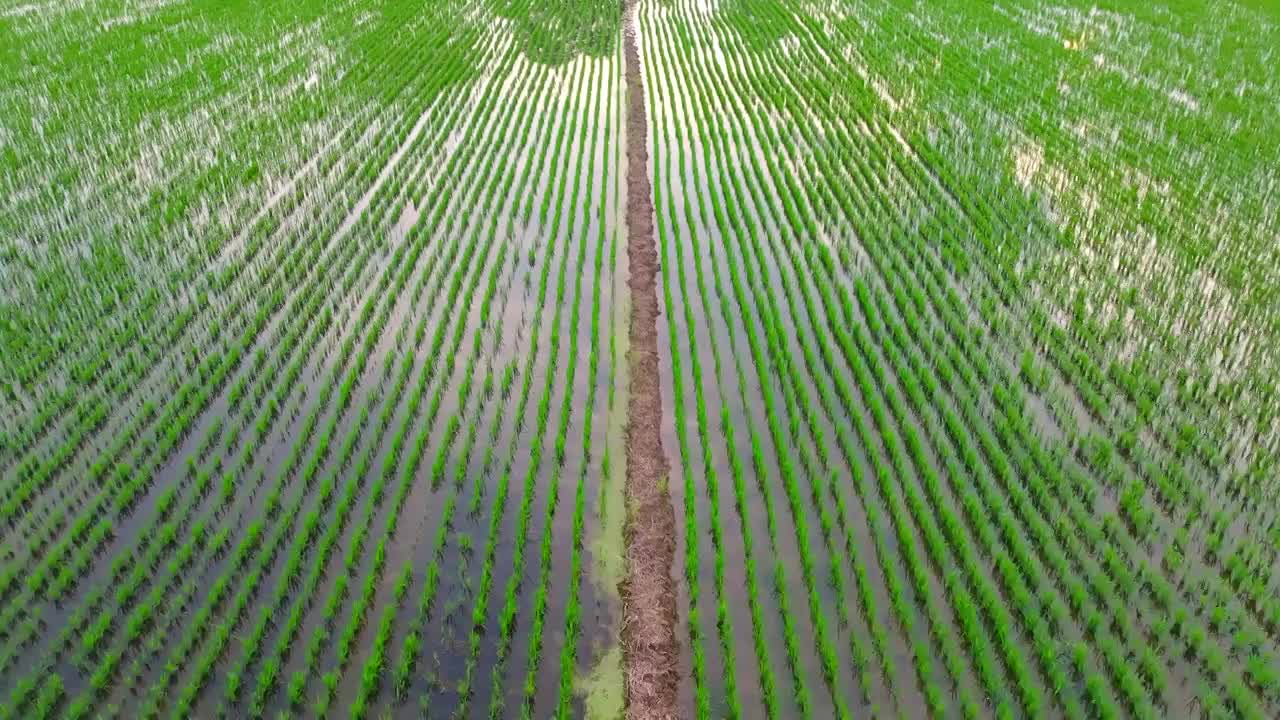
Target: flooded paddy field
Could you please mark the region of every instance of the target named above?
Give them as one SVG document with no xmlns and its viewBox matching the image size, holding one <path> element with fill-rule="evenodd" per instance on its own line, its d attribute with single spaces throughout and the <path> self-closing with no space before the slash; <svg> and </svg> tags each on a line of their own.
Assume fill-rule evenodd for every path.
<svg viewBox="0 0 1280 720">
<path fill-rule="evenodd" d="M 0 1 L 0 717 L 347 717 L 1052 718 L 1280 717 L 1280 394 L 1280 143 L 1279 12 L 1255 0 L 1098 3 L 708 0 L 276 3 Z"/>
<path fill-rule="evenodd" d="M 1280 709 L 1277 556 L 1277 244 L 1275 114 L 1280 75 L 1266 65 L 1280 17 L 1254 3 L 974 3 L 689 1 L 640 3 L 637 13 L 644 62 L 675 440 L 671 484 L 684 540 L 677 568 L 689 590 L 682 613 L 691 654 L 688 713 L 704 717 L 1274 717 Z"/>
<path fill-rule="evenodd" d="M 0 654 L 0 711 L 6 717 L 544 716 L 621 706 L 616 567 L 623 555 L 620 462 L 624 455 L 626 307 L 621 159 L 623 125 L 619 10 L 611 6 L 575 5 L 572 43 L 521 27 L 529 8 L 457 3 L 424 7 L 391 2 L 270 6 L 261 11 L 212 5 L 115 3 L 5 8 L 4 167 L 5 405 L 3 415 L 3 650 Z"/>
</svg>

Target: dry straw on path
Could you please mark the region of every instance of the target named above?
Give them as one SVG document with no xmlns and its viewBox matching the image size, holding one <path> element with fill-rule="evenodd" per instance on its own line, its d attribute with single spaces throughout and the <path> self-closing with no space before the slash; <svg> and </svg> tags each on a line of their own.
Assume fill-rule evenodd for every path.
<svg viewBox="0 0 1280 720">
<path fill-rule="evenodd" d="M 664 719 L 677 717 L 678 655 L 675 586 L 671 573 L 675 552 L 675 517 L 667 487 L 668 466 L 661 439 L 662 408 L 658 360 L 657 318 L 659 311 L 656 283 L 658 259 L 654 236 L 652 194 L 648 172 L 647 129 L 644 94 L 633 20 L 634 0 L 627 0 L 624 38 L 627 90 L 627 200 L 629 283 L 632 298 L 629 359 L 631 380 L 627 426 L 627 467 L 626 490 L 628 517 L 626 532 L 627 573 L 620 589 L 623 601 L 622 637 L 628 719 L 635 720 Z"/>
</svg>

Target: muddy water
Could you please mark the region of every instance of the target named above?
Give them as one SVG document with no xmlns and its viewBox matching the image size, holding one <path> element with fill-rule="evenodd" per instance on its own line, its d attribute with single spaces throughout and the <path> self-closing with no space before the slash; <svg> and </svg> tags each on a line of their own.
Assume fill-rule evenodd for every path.
<svg viewBox="0 0 1280 720">
<path fill-rule="evenodd" d="M 339 419 L 337 427 L 341 429 L 335 435 L 330 447 L 342 442 L 345 432 L 351 421 L 351 415 L 355 412 L 355 408 L 362 406 L 367 398 L 368 390 L 365 386 L 373 376 L 379 378 L 379 382 L 385 382 L 386 380 L 381 371 L 381 365 L 376 366 L 371 362 L 366 368 L 364 375 L 365 380 L 360 383 L 361 390 L 354 395 L 355 399 L 353 403 Z M 262 601 L 271 595 L 268 595 L 276 585 L 279 574 L 282 568 L 271 565 L 264 576 L 263 593 Z M 222 685 L 222 678 L 226 669 L 228 669 L 228 662 L 219 663 L 211 682 L 216 687 Z M 286 506 L 299 498 L 297 494 L 302 488 L 289 487 L 284 495 Z M 323 428 L 337 408 L 327 409 L 318 426 Z M 322 466 L 321 472 L 316 477 L 323 477 L 332 471 Z M 267 474 L 268 478 L 273 476 L 277 468 L 272 468 Z M 268 642 L 271 642 L 274 636 L 274 631 L 268 634 Z M 206 704 L 215 701 L 206 695 Z M 395 326 L 390 326 L 387 331 L 389 335 Z M 310 561 L 310 553 L 307 553 L 306 560 Z M 296 435 L 296 428 L 289 433 Z M 275 461 L 274 456 L 270 462 Z M 273 451 L 272 456 L 276 455 Z"/>
<path fill-rule="evenodd" d="M 517 358 L 521 353 L 518 348 L 528 339 L 527 320 L 527 305 L 531 299 L 523 281 L 514 281 L 511 288 L 517 301 L 513 306 L 522 308 L 517 316 L 509 310 L 503 313 L 508 337 L 502 340 L 501 358 L 505 361 L 509 358 Z M 474 591 L 467 584 L 451 585 L 447 582 L 441 588 L 444 595 L 450 598 L 444 608 L 456 608 L 456 612 L 446 610 L 441 618 L 437 616 L 429 621 L 428 636 L 431 632 L 430 627 L 444 627 L 449 636 L 456 634 L 449 629 L 450 618 L 463 612 Z M 434 657 L 427 663 L 436 679 L 431 685 L 450 687 L 456 685 L 456 680 L 461 677 L 461 663 L 467 655 L 464 645 L 463 651 L 453 654 L 456 662 L 448 657 Z M 482 524 L 481 519 L 465 516 L 460 520 L 455 520 L 455 534 L 473 536 L 482 548 L 488 522 Z M 499 606 L 504 585 L 500 578 L 495 578 L 493 585 L 496 600 L 491 600 L 491 607 Z M 523 483 L 524 461 L 519 461 L 512 474 L 513 483 Z M 511 433 L 511 428 L 499 430 L 498 454 L 503 454 L 502 448 L 509 444 L 505 438 Z M 524 261 L 526 253 L 520 251 L 518 275 L 527 276 L 529 272 Z M 477 684 L 488 684 L 488 672 L 482 671 L 473 676 Z M 550 327 L 544 324 L 542 344 L 545 348 Z M 469 631 L 460 628 L 461 639 L 464 644 Z M 449 699 L 450 693 L 443 693 L 441 699 L 452 705 Z M 482 710 L 486 703 L 481 698 L 475 702 Z M 519 199 L 519 194 L 514 194 L 509 203 Z M 422 688 L 421 692 L 431 692 L 431 688 Z M 523 382 L 518 376 L 516 383 Z M 496 628 L 496 623 L 487 626 Z M 447 681 L 444 676 L 452 676 Z"/>
<path fill-rule="evenodd" d="M 538 675 L 533 705 L 535 715 L 552 714 L 560 681 L 558 664 L 546 661 L 556 658 L 554 650 L 567 642 L 557 626 L 562 622 L 571 584 L 578 582 L 579 601 L 586 607 L 596 604 L 595 586 L 582 577 L 575 579 L 570 574 L 567 560 L 573 553 L 573 506 L 577 483 L 582 483 L 584 499 L 595 495 L 591 490 L 592 468 L 597 466 L 604 447 L 607 418 L 607 396 L 603 393 L 591 394 L 593 380 L 590 375 L 592 297 L 598 290 L 603 297 L 603 288 L 596 285 L 607 281 L 603 274 L 593 270 L 605 249 L 601 214 L 608 188 L 603 186 L 604 164 L 610 155 L 602 117 L 607 115 L 609 103 L 608 85 L 616 87 L 620 75 L 612 64 L 605 63 L 597 69 L 597 85 L 590 94 L 599 98 L 596 109 L 588 108 L 588 113 L 594 118 L 585 150 L 590 161 L 579 194 L 579 204 L 573 208 L 576 232 L 580 233 L 579 275 L 575 292 L 580 294 L 577 336 L 577 368 L 571 402 L 575 410 L 566 429 L 566 438 L 586 438 L 583 457 L 570 456 L 564 467 L 565 491 L 560 500 L 566 507 L 554 516 L 552 527 L 552 555 L 553 559 L 549 584 L 548 623 L 541 645 L 543 661 L 540 668 L 527 668 Z M 594 399 L 592 427 L 585 429 L 583 404 L 588 396 Z M 570 324 L 565 325 L 562 336 L 574 332 Z M 512 698 L 513 683 L 508 683 L 508 699 Z M 599 390 L 598 376 L 593 385 Z"/>
<path fill-rule="evenodd" d="M 551 212 L 563 216 L 555 238 L 547 239 L 562 251 L 560 268 L 555 271 L 555 295 L 548 301 L 556 307 L 558 316 L 549 319 L 558 324 L 559 342 L 556 364 L 556 381 L 549 397 L 550 416 L 543 442 L 530 523 L 526 531 L 527 546 L 525 564 L 517 585 L 520 607 L 531 610 L 541 579 L 542 568 L 533 549 L 541 550 L 541 539 L 549 534 L 552 540 L 546 615 L 541 638 L 532 638 L 533 622 L 531 616 L 517 625 L 503 669 L 502 682 L 494 682 L 491 691 L 508 709 L 522 706 L 524 695 L 523 685 L 532 644 L 536 642 L 541 663 L 557 671 L 552 678 L 558 679 L 557 656 L 547 653 L 547 636 L 560 632 L 565 597 L 570 579 L 568 572 L 572 545 L 572 518 L 575 487 L 584 459 L 579 453 L 567 454 L 563 466 L 556 461 L 554 448 L 562 412 L 568 413 L 565 429 L 566 446 L 577 446 L 581 442 L 587 368 L 583 356 L 584 346 L 589 345 L 589 298 L 585 296 L 592 286 L 583 276 L 590 276 L 595 238 L 582 232 L 586 224 L 574 204 L 572 188 L 578 187 L 578 203 L 585 202 L 587 177 L 595 171 L 588 165 L 585 174 L 577 164 L 579 158 L 594 160 L 590 152 L 590 119 L 597 114 L 586 104 L 597 69 L 583 68 L 575 100 L 576 113 L 569 126 L 570 138 L 564 158 L 564 175 Z M 572 388 L 567 379 L 571 338 L 575 332 L 570 325 L 575 306 L 579 314 L 578 353 Z M 535 703 L 540 697 L 545 705 L 553 688 L 538 682 L 541 693 L 535 693 Z M 580 400 L 566 403 L 569 392 Z M 556 495 L 554 507 L 550 506 L 553 491 Z"/>
<path fill-rule="evenodd" d="M 275 474 L 275 468 L 278 468 L 278 462 L 275 457 L 283 453 L 284 443 L 276 443 L 272 450 L 265 459 L 268 464 L 275 464 L 271 473 Z M 297 424 L 301 417 L 301 414 L 294 414 L 292 419 L 288 421 L 286 432 L 297 435 Z M 284 495 L 288 502 L 290 498 L 297 498 L 296 491 Z M 265 470 L 260 468 L 255 475 L 255 477 L 264 477 Z M 247 500 L 252 500 L 252 492 Z M 216 566 L 219 563 L 215 561 L 212 565 Z M 271 447 L 271 442 L 269 438 L 269 447 Z"/>
<path fill-rule="evenodd" d="M 1176 675 L 1178 674 L 1175 670 L 1174 674 Z"/>
<path fill-rule="evenodd" d="M 626 236 L 623 190 L 627 171 L 625 150 L 626 116 L 620 78 L 615 82 L 604 162 L 609 164 L 602 217 L 606 245 L 603 268 L 600 316 L 600 369 L 596 391 L 606 411 L 596 414 L 597 427 L 592 432 L 604 444 L 604 452 L 587 486 L 588 510 L 584 522 L 584 559 L 588 580 L 593 587 L 592 602 L 581 605 L 589 620 L 578 644 L 579 669 L 575 681 L 575 697 L 583 700 L 582 715 L 593 720 L 617 717 L 624 705 L 621 648 L 619 644 L 621 615 L 619 588 L 625 572 L 623 525 L 625 518 L 625 413 L 628 405 L 627 342 L 626 322 L 630 315 L 627 254 L 620 246 Z M 613 61 L 615 66 L 622 64 L 620 56 Z"/>
<path fill-rule="evenodd" d="M 318 369 L 314 371 L 310 371 L 310 370 L 304 373 L 304 377 L 313 377 L 319 373 Z M 343 324 L 342 323 L 341 315 L 339 315 L 339 325 Z M 289 432 L 294 432 L 293 430 Z M 295 420 L 296 423 L 296 417 Z M 323 425 L 323 423 L 320 424 Z"/>
<path fill-rule="evenodd" d="M 147 389 L 164 378 L 163 370 L 170 369 L 170 365 L 161 364 L 149 372 L 149 378 L 139 391 L 139 397 L 158 396 L 157 392 Z M 296 219 L 299 213 L 305 212 L 305 206 L 300 206 L 294 210 L 293 214 L 284 220 L 276 236 L 287 239 L 289 231 L 296 228 Z M 269 267 L 277 267 L 278 263 L 265 262 L 261 255 L 250 270 L 255 272 L 265 265 Z M 211 417 L 220 417 L 222 413 L 207 413 L 202 422 L 207 425 Z M 111 437 L 109 433 L 100 433 L 96 439 L 101 442 Z M 272 319 L 272 328 L 280 322 L 280 316 Z M 225 332 L 224 337 L 233 333 L 234 329 Z M 279 245 L 278 241 L 274 244 Z"/>
<path fill-rule="evenodd" d="M 390 585 L 396 577 L 395 570 L 413 555 L 412 549 L 427 535 L 432 532 L 423 519 L 428 516 L 429 509 L 438 509 L 443 498 L 420 478 L 414 485 L 399 514 L 411 518 L 419 518 L 418 522 L 409 521 L 397 524 L 397 535 L 393 536 L 388 547 L 387 569 L 383 569 L 382 582 L 376 595 L 375 608 L 389 602 Z M 363 661 L 364 651 L 376 628 L 374 623 L 365 623 L 355 645 L 356 650 L 346 667 L 359 668 Z M 477 303 L 465 316 L 465 324 L 458 327 L 459 339 L 475 338 L 479 332 L 479 311 Z M 348 681 L 339 687 L 337 699 L 341 703 L 349 703 L 354 696 L 355 688 L 353 683 L 356 673 L 349 673 L 344 676 Z M 437 369 L 431 386 L 443 390 L 457 366 L 451 361 L 450 365 Z M 471 261 L 471 283 L 480 282 L 482 270 L 489 264 L 479 252 Z M 424 453 L 418 476 L 426 473 L 438 449 L 429 443 Z M 442 393 L 441 397 L 445 399 L 438 412 L 453 413 L 456 409 L 456 393 Z M 402 410 L 398 410 L 391 427 L 397 427 L 404 419 Z M 385 521 L 380 510 L 374 521 L 374 528 L 381 528 Z M 380 451 L 374 462 L 375 468 L 388 459 Z M 430 388 L 422 412 L 433 403 Z M 321 661 L 324 666 L 338 662 L 336 657 Z M 458 232 L 468 234 L 474 228 L 464 225 Z M 474 238 L 468 240 L 464 237 L 462 242 L 475 242 Z M 508 254 L 508 265 L 513 261 Z"/>
<path fill-rule="evenodd" d="M 158 480 L 147 498 L 143 499 L 143 512 L 135 511 L 130 520 L 123 528 L 126 532 L 122 533 L 118 530 L 114 543 L 118 545 L 130 541 L 142 527 L 143 523 L 153 515 L 147 508 L 153 506 L 154 500 L 162 487 L 170 487 L 184 472 L 176 459 L 158 473 Z M 95 577 L 99 580 L 104 578 L 108 568 L 104 565 L 95 570 Z M 82 592 L 96 583 L 92 578 L 90 583 L 82 583 L 79 588 Z M 192 442 L 195 437 L 204 437 L 202 434 L 189 437 L 187 441 L 188 449 L 193 449 Z M 67 612 L 72 606 L 69 602 L 61 608 L 62 612 Z M 243 366 L 241 372 L 245 371 Z"/>
<path fill-rule="evenodd" d="M 765 287 L 770 288 L 772 291 L 777 285 L 778 281 L 776 271 L 773 270 L 773 266 L 766 266 L 766 272 L 770 275 L 769 280 Z M 796 349 L 795 346 L 792 346 L 791 350 L 795 353 Z M 828 608 L 831 599 L 827 597 Z M 810 519 L 810 524 L 815 523 L 814 519 Z M 810 543 L 814 545 L 814 540 L 811 538 Z"/>
<path fill-rule="evenodd" d="M 653 157 L 662 200 L 657 210 L 665 219 L 668 264 L 663 271 L 670 276 L 664 279 L 675 287 L 672 307 L 666 308 L 662 319 L 684 325 L 685 305 L 689 305 L 694 320 L 688 328 L 680 327 L 675 336 L 686 366 L 691 374 L 694 352 L 701 361 L 703 377 L 686 377 L 687 403 L 694 403 L 693 382 L 703 385 L 710 434 L 717 437 L 721 402 L 734 403 L 734 417 L 741 417 L 741 405 L 737 392 L 722 398 L 721 364 L 730 360 L 715 348 L 730 348 L 727 333 L 720 329 L 720 337 L 713 341 L 708 323 L 710 310 L 702 306 L 701 297 L 712 297 L 706 289 L 710 279 L 702 279 L 696 292 L 693 277 L 702 277 L 695 269 L 709 266 L 710 259 L 698 260 L 694 253 L 706 256 L 705 244 L 677 251 L 691 233 L 688 222 L 692 216 L 682 184 L 677 181 L 677 159 L 683 156 L 679 148 L 668 147 L 675 124 L 667 73 L 661 64 L 654 64 L 650 75 L 658 107 L 667 109 L 658 113 L 657 131 L 667 149 Z M 704 650 L 708 659 L 708 679 L 713 710 L 724 698 L 716 692 L 724 672 L 733 672 L 740 699 L 748 707 L 762 707 L 759 684 L 750 646 L 739 647 L 734 668 L 724 668 L 711 623 L 715 606 L 714 560 L 717 555 L 708 532 L 699 537 L 700 583 L 704 599 Z M 724 539 L 722 550 L 730 581 L 725 588 L 733 597 L 742 597 L 741 574 L 733 581 L 735 568 L 744 568 L 745 558 L 732 489 L 732 480 L 727 453 L 722 443 L 713 443 L 710 449 L 714 471 L 719 479 L 718 508 Z M 745 602 L 729 602 L 731 624 L 741 633 L 751 628 L 751 618 Z M 709 515 L 706 477 L 695 469 L 695 482 L 700 489 L 696 505 L 699 519 Z M 694 436 L 690 441 L 693 467 L 701 467 L 701 441 Z M 696 411 L 692 405 L 686 408 L 688 422 L 696 424 Z M 689 329 L 693 331 L 695 347 L 689 347 Z M 681 431 L 694 434 L 696 428 L 690 427 Z M 764 527 L 758 519 L 755 527 Z"/>
<path fill-rule="evenodd" d="M 885 585 L 881 570 L 873 553 L 868 552 L 869 562 L 867 566 L 873 591 L 878 594 L 876 624 L 886 628 L 892 621 L 888 615 L 890 606 L 884 589 Z M 855 501 L 848 506 L 852 513 L 852 526 L 857 546 L 869 549 L 873 546 L 869 528 L 860 502 Z M 756 191 L 756 184 L 749 180 L 745 183 L 753 192 L 754 200 L 760 203 L 759 207 L 750 202 L 753 217 L 757 217 L 758 208 L 769 208 L 769 225 L 764 228 L 764 237 L 775 237 L 777 232 L 772 222 L 777 211 L 763 203 Z M 758 167 L 766 162 L 760 144 L 754 140 L 754 127 L 747 123 L 745 130 L 746 135 L 752 139 L 749 152 L 755 154 L 753 161 Z M 871 472 L 870 462 L 860 453 L 852 460 L 857 463 L 862 476 L 869 476 Z M 872 701 L 882 707 L 889 707 L 893 701 L 882 688 L 879 694 L 873 696 Z M 765 197 L 777 197 L 777 190 L 773 186 L 772 178 L 766 171 L 764 193 Z M 815 304 L 818 327 L 825 329 L 825 311 L 821 302 Z M 892 638 L 899 644 L 895 656 L 903 660 L 907 659 L 907 651 L 896 634 Z M 817 396 L 825 402 L 834 396 L 834 390 L 828 387 L 819 389 Z M 845 466 L 837 471 L 843 477 L 849 477 L 849 468 Z M 826 426 L 829 441 L 835 439 L 831 424 Z M 870 423 L 870 417 L 863 407 L 863 421 Z M 722 86 L 733 92 L 734 85 L 727 83 Z M 848 496 L 847 489 L 843 494 Z"/>
<path fill-rule="evenodd" d="M 126 399 L 107 419 L 96 433 L 82 446 L 62 472 L 56 474 L 56 485 L 60 487 L 71 486 L 78 497 L 92 489 L 85 485 L 73 485 L 76 479 L 88 474 L 90 463 L 102 456 L 114 442 L 118 433 L 135 424 L 139 403 L 145 400 L 165 400 L 176 390 L 176 383 L 183 383 L 185 370 L 181 370 L 190 363 L 187 357 L 176 354 L 156 364 L 136 388 L 132 401 Z M 222 412 L 206 412 L 197 422 L 191 435 L 201 437 L 203 429 L 216 418 L 222 417 Z M 242 326 L 233 322 L 231 326 L 224 329 L 222 337 L 228 341 L 237 337 Z M 273 332 L 284 319 L 277 314 L 270 322 L 266 331 Z M 282 228 L 278 235 L 288 240 L 288 228 Z M 197 343 L 212 340 L 197 336 L 189 339 Z M 148 439 L 147 428 L 143 427 L 142 439 Z M 244 373 L 242 367 L 237 369 L 236 374 Z M 153 492 L 164 487 L 155 485 Z M 261 258 L 255 266 L 263 264 Z M 172 373 L 175 381 L 170 383 Z M 34 516 L 28 515 L 24 521 Z"/>
</svg>

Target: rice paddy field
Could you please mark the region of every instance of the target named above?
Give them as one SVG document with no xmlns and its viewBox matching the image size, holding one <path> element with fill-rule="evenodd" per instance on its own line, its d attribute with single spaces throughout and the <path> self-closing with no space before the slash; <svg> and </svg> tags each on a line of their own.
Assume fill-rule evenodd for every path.
<svg viewBox="0 0 1280 720">
<path fill-rule="evenodd" d="M 1277 718 L 1280 707 L 1280 7 L 1267 0 L 829 0 L 293 0 L 0 0 L 0 718 L 551 718 Z"/>
</svg>

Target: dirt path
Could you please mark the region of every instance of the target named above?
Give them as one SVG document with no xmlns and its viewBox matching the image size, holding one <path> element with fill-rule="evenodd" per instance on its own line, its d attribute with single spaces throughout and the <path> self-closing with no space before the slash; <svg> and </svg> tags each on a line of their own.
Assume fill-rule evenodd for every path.
<svg viewBox="0 0 1280 720">
<path fill-rule="evenodd" d="M 644 95 L 633 18 L 634 0 L 627 0 L 624 9 L 624 49 L 627 89 L 627 222 L 629 282 L 632 300 L 628 359 L 631 379 L 627 421 L 626 495 L 628 512 L 626 532 L 627 572 L 620 589 L 623 602 L 622 640 L 628 720 L 664 719 L 677 717 L 678 660 L 676 596 L 672 570 L 675 552 L 675 515 L 667 487 L 668 467 L 661 440 L 662 405 L 659 374 L 657 319 L 659 311 L 656 283 L 658 259 L 654 236 L 652 194 L 648 173 L 647 126 Z"/>
</svg>

